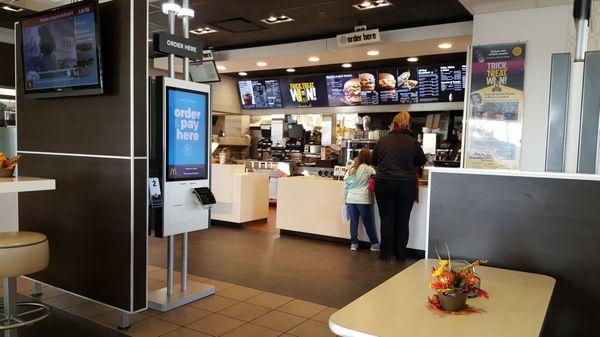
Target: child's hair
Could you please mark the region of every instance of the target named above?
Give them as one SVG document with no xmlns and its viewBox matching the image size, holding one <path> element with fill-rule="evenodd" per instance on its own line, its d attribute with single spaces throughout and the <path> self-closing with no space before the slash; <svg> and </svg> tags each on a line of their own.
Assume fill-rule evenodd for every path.
<svg viewBox="0 0 600 337">
<path fill-rule="evenodd" d="M 371 150 L 367 148 L 362 148 L 359 153 L 355 159 L 353 164 L 349 171 L 350 174 L 354 174 L 360 165 L 363 164 L 371 165 Z"/>
</svg>

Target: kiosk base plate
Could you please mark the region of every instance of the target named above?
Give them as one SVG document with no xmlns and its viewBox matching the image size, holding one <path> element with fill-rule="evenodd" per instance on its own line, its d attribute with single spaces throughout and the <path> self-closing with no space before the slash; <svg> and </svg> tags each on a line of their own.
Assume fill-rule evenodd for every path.
<svg viewBox="0 0 600 337">
<path fill-rule="evenodd" d="M 161 312 L 165 312 L 214 294 L 215 294 L 215 286 L 189 280 L 187 282 L 187 290 L 183 291 L 182 292 L 180 284 L 174 284 L 173 294 L 170 296 L 167 295 L 167 287 L 161 288 L 149 293 L 148 296 L 148 307 Z"/>
</svg>

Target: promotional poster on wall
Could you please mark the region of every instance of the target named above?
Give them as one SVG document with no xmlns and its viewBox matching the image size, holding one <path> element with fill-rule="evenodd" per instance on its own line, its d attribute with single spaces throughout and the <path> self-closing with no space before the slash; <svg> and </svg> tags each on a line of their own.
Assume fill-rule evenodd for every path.
<svg viewBox="0 0 600 337">
<path fill-rule="evenodd" d="M 311 76 L 309 77 L 287 78 L 280 79 L 283 102 L 285 107 L 324 107 L 328 106 L 328 100 L 327 85 L 324 76 Z"/>
<path fill-rule="evenodd" d="M 167 181 L 207 179 L 208 173 L 207 159 L 208 101 L 207 94 L 178 88 L 167 87 L 167 154 Z"/>
<path fill-rule="evenodd" d="M 359 74 L 361 97 L 361 105 L 379 105 L 379 95 L 376 88 L 377 71 L 364 71 Z"/>
<path fill-rule="evenodd" d="M 379 98 L 380 104 L 398 104 L 398 94 L 396 90 L 397 80 L 396 78 L 397 74 L 397 69 L 387 69 L 378 72 L 378 86 Z"/>
<path fill-rule="evenodd" d="M 398 103 L 403 104 L 410 104 L 419 102 L 419 89 L 418 72 L 417 68 L 398 68 L 397 90 L 398 98 Z"/>
<path fill-rule="evenodd" d="M 473 46 L 472 54 L 471 83 L 467 108 L 467 115 L 468 131 L 466 141 L 466 159 L 465 166 L 471 168 L 484 168 L 518 169 L 524 101 L 524 72 L 526 47 L 524 43 L 508 43 L 491 45 Z"/>
<path fill-rule="evenodd" d="M 275 79 L 268 79 L 266 80 L 250 80 L 238 81 L 238 85 L 240 93 L 243 109 L 260 109 L 281 108 L 283 107 L 281 95 L 281 90 L 279 80 Z"/>
<path fill-rule="evenodd" d="M 332 107 L 338 106 L 361 105 L 361 87 L 358 73 L 343 73 L 339 74 L 327 75 L 326 78 L 328 97 L 328 105 Z"/>
</svg>

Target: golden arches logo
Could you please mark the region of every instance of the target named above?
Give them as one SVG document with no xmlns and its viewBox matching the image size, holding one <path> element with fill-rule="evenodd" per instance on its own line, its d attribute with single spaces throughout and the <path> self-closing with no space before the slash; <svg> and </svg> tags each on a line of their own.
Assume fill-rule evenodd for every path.
<svg viewBox="0 0 600 337">
<path fill-rule="evenodd" d="M 170 174 L 171 176 L 176 175 L 177 175 L 177 169 L 174 167 L 170 169 Z"/>
</svg>

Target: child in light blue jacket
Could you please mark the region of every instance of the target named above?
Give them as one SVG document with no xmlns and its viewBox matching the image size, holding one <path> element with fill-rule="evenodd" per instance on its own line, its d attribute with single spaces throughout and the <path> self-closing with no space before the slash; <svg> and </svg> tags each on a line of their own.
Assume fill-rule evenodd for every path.
<svg viewBox="0 0 600 337">
<path fill-rule="evenodd" d="M 372 215 L 372 194 L 369 190 L 369 180 L 371 176 L 375 174 L 374 168 L 370 166 L 371 160 L 371 152 L 368 148 L 363 148 L 356 158 L 354 163 L 344 177 L 344 193 L 350 219 L 351 249 L 354 251 L 358 249 L 358 228 L 360 216 L 362 217 L 366 232 L 370 241 L 372 251 L 379 251 L 379 241 L 374 227 Z"/>
</svg>

